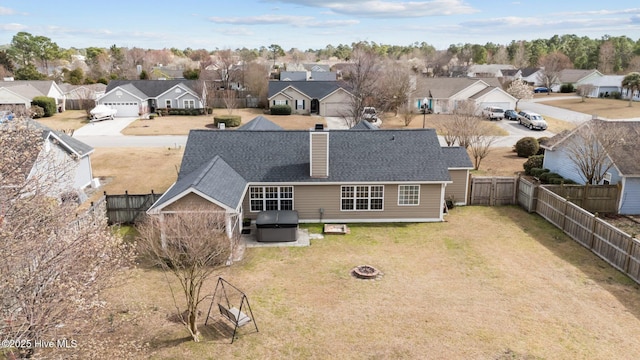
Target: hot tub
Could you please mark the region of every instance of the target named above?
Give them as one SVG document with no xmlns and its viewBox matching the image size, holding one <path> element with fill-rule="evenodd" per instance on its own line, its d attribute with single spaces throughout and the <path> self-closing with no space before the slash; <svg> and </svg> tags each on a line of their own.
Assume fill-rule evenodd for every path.
<svg viewBox="0 0 640 360">
<path fill-rule="evenodd" d="M 280 211 L 264 211 L 259 213 L 256 220 L 257 238 L 257 242 L 290 242 L 297 241 L 298 219 L 298 212 L 294 210 L 282 210 Z"/>
</svg>

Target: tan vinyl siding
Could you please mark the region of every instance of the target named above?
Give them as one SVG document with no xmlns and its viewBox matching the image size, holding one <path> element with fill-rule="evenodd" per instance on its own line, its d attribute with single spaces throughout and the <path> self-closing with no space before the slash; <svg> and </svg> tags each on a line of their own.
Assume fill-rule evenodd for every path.
<svg viewBox="0 0 640 360">
<path fill-rule="evenodd" d="M 209 201 L 194 193 L 190 193 L 169 205 L 162 210 L 163 212 L 183 210 L 186 209 L 193 210 L 203 208 L 210 209 L 214 211 L 225 211 L 223 208 Z"/>
<path fill-rule="evenodd" d="M 385 221 L 419 219 L 440 219 L 442 184 L 422 184 L 420 190 L 420 206 L 398 206 L 398 184 L 386 184 L 384 188 L 384 211 L 340 211 L 340 203 L 341 185 L 294 185 L 294 210 L 298 211 L 300 221 L 320 221 L 320 208 L 324 209 L 322 220 L 373 220 L 378 219 Z M 249 212 L 249 197 L 247 194 L 243 201 L 244 217 L 255 219 L 258 214 Z"/>
<path fill-rule="evenodd" d="M 329 134 L 325 132 L 310 132 L 310 139 L 311 143 L 310 150 L 310 160 L 311 166 L 310 175 L 311 177 L 326 178 L 328 175 L 328 156 L 329 146 L 328 141 Z"/>
<path fill-rule="evenodd" d="M 467 203 L 466 195 L 468 183 L 468 170 L 464 170 L 449 170 L 450 178 L 454 182 L 446 185 L 445 192 L 445 200 L 453 199 L 454 203 L 458 204 Z"/>
</svg>

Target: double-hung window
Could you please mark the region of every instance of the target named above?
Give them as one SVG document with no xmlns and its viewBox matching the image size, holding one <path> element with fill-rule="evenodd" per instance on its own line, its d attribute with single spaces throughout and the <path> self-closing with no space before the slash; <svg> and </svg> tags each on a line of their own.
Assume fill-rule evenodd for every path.
<svg viewBox="0 0 640 360">
<path fill-rule="evenodd" d="M 187 109 L 194 109 L 195 107 L 195 100 L 191 99 L 188 99 L 184 100 L 184 108 Z"/>
<path fill-rule="evenodd" d="M 384 185 L 346 185 L 341 187 L 341 211 L 379 211 L 383 210 L 384 192 Z"/>
<path fill-rule="evenodd" d="M 398 190 L 398 206 L 415 206 L 419 205 L 420 191 L 420 185 L 399 185 Z"/>
<path fill-rule="evenodd" d="M 250 212 L 257 212 L 271 210 L 293 210 L 293 186 L 252 186 L 250 189 Z"/>
</svg>

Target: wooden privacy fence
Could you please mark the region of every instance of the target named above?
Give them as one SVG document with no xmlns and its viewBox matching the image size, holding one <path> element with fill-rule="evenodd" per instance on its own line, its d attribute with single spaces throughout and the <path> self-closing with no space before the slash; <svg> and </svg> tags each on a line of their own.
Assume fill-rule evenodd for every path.
<svg viewBox="0 0 640 360">
<path fill-rule="evenodd" d="M 629 276 L 636 282 L 640 284 L 640 241 L 627 234 L 568 200 L 554 193 L 546 187 L 539 187 L 536 202 L 535 211 L 580 244 L 589 249 L 612 266 Z"/>
<path fill-rule="evenodd" d="M 594 213 L 617 213 L 617 207 L 619 190 L 617 185 L 599 185 L 595 186 L 591 185 L 543 185 L 543 187 L 568 200 L 582 208 Z"/>
<path fill-rule="evenodd" d="M 489 205 L 493 206 L 500 205 L 511 205 L 516 204 L 516 194 L 518 178 L 516 177 L 474 177 L 471 178 L 471 187 L 469 203 L 472 205 Z"/>
<path fill-rule="evenodd" d="M 151 207 L 163 194 L 156 194 L 152 190 L 150 194 L 129 194 L 125 190 L 125 194 L 113 195 L 108 195 L 105 191 L 106 208 L 109 224 L 129 224 L 133 223 Z"/>
</svg>

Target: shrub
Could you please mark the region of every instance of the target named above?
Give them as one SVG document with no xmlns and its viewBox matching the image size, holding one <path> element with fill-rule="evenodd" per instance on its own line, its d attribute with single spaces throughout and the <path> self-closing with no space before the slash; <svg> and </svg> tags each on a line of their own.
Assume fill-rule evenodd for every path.
<svg viewBox="0 0 640 360">
<path fill-rule="evenodd" d="M 532 168 L 530 171 L 531 175 L 539 178 L 541 174 L 551 171 L 549 169 L 541 168 Z"/>
<path fill-rule="evenodd" d="M 542 168 L 543 166 L 543 162 L 544 156 L 540 155 L 532 155 L 523 165 L 523 167 L 526 175 L 532 175 L 531 173 L 531 169 L 536 168 Z"/>
<path fill-rule="evenodd" d="M 570 93 L 575 92 L 575 88 L 573 84 L 563 84 L 560 88 L 560 92 L 563 93 Z"/>
<path fill-rule="evenodd" d="M 292 110 L 290 106 L 288 105 L 275 105 L 271 107 L 270 106 L 270 111 L 271 115 L 291 115 Z"/>
<path fill-rule="evenodd" d="M 539 149 L 539 145 L 537 140 L 532 137 L 525 137 L 517 141 L 515 148 L 517 153 L 518 157 L 523 157 L 527 158 L 531 156 L 536 155 Z"/>
<path fill-rule="evenodd" d="M 552 183 L 553 179 L 557 179 L 558 178 L 562 180 L 564 180 L 561 175 L 558 174 L 553 172 L 546 172 L 542 174 L 541 174 L 539 178 L 543 183 L 548 183 L 546 184 Z"/>
<path fill-rule="evenodd" d="M 152 120 L 157 116 L 155 113 L 153 113 L 149 115 L 149 119 Z"/>
<path fill-rule="evenodd" d="M 610 93 L 610 97 L 614 98 L 615 99 L 620 99 L 622 98 L 621 93 L 617 91 L 614 91 Z"/>
<path fill-rule="evenodd" d="M 571 184 L 577 184 L 576 182 L 570 179 L 564 179 L 564 184 L 568 185 Z"/>
<path fill-rule="evenodd" d="M 545 143 L 545 142 L 549 140 L 549 137 L 541 137 L 537 139 L 539 145 L 541 145 Z M 540 146 L 538 152 L 537 151 L 536 155 L 544 155 L 544 153 L 545 149 Z"/>
<path fill-rule="evenodd" d="M 31 113 L 31 117 L 34 119 L 43 117 L 45 112 L 43 108 L 37 105 L 32 105 L 30 109 Z"/>
<path fill-rule="evenodd" d="M 227 127 L 236 127 L 240 125 L 241 123 L 241 117 L 238 115 L 220 115 L 214 117 L 214 125 L 217 127 L 220 123 L 224 123 L 226 128 Z"/>
<path fill-rule="evenodd" d="M 54 98 L 42 96 L 34 97 L 31 103 L 32 106 L 38 106 L 44 109 L 44 113 L 43 117 L 49 117 L 55 114 L 57 110 L 56 105 L 56 101 Z"/>
</svg>

